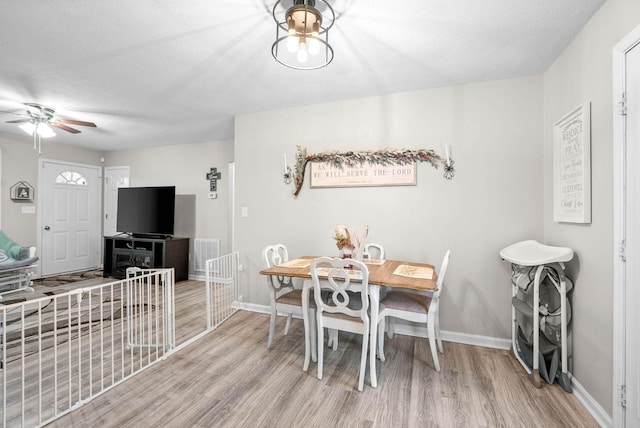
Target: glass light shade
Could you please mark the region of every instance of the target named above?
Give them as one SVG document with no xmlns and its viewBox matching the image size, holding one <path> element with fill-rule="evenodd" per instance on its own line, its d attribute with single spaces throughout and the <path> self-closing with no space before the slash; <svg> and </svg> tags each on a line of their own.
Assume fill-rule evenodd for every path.
<svg viewBox="0 0 640 428">
<path fill-rule="evenodd" d="M 316 37 L 318 36 L 311 35 L 314 37 L 309 37 L 307 40 L 307 46 L 308 52 L 310 55 L 314 55 L 314 56 L 318 54 L 320 50 L 320 43 Z"/>
<path fill-rule="evenodd" d="M 46 123 L 43 122 L 38 124 L 36 128 L 36 132 L 43 138 L 50 138 L 56 135 L 52 128 Z"/>
<path fill-rule="evenodd" d="M 295 31 L 293 35 L 290 34 L 287 39 L 287 50 L 291 53 L 295 53 L 298 51 L 299 39 L 295 34 Z"/>
<path fill-rule="evenodd" d="M 36 125 L 32 122 L 27 122 L 29 123 L 25 123 L 18 126 L 29 135 L 33 135 L 34 130 L 36 129 Z"/>
</svg>

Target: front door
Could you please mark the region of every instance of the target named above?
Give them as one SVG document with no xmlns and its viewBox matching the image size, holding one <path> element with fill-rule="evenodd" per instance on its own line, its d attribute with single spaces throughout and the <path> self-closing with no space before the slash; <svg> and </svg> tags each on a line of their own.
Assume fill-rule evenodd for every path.
<svg viewBox="0 0 640 428">
<path fill-rule="evenodd" d="M 100 247 L 99 222 L 100 168 L 93 166 L 41 160 L 40 183 L 41 247 L 40 253 L 41 275 L 48 276 L 60 273 L 90 269 L 98 266 Z"/>
</svg>

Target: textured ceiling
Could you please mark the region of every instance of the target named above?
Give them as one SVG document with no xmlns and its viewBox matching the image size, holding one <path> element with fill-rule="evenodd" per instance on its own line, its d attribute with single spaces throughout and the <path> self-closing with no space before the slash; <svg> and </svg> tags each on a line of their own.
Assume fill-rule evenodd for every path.
<svg viewBox="0 0 640 428">
<path fill-rule="evenodd" d="M 0 135 L 14 135 L 29 142 L 30 138 L 15 125 L 4 121 L 18 119 L 24 102 L 36 102 L 55 108 L 60 117 L 95 122 L 98 128 L 78 127 L 83 133 L 74 135 L 59 131 L 55 141 L 107 151 L 127 148 L 233 139 L 234 114 L 512 77 L 544 72 L 605 0 L 404 0 L 329 0 L 338 15 L 329 37 L 336 56 L 328 68 L 312 71 L 295 71 L 278 64 L 270 54 L 276 31 L 270 11 L 276 0 L 185 0 L 18 0 L 0 2 Z"/>
</svg>

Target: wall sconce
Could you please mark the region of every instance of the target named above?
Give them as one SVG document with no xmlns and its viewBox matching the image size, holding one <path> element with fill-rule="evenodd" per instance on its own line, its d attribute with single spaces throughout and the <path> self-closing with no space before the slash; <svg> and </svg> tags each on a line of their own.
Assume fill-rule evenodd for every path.
<svg viewBox="0 0 640 428">
<path fill-rule="evenodd" d="M 283 154 L 284 170 L 283 178 L 285 186 L 291 183 L 292 181 L 292 172 L 291 168 L 287 165 L 286 154 Z"/>
<path fill-rule="evenodd" d="M 445 142 L 444 145 L 445 158 L 444 171 L 443 175 L 445 179 L 450 180 L 454 177 L 455 173 L 454 165 L 455 161 L 452 160 L 450 151 L 451 148 L 449 144 Z"/>
</svg>

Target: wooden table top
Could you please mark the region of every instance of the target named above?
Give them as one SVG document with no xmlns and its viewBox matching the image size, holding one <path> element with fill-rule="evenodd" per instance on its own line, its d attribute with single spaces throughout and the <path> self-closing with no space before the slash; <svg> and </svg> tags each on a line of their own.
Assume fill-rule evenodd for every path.
<svg viewBox="0 0 640 428">
<path fill-rule="evenodd" d="M 392 260 L 376 261 L 374 260 L 370 261 L 364 260 L 369 270 L 369 283 L 377 285 L 393 287 L 406 288 L 424 291 L 433 291 L 437 290 L 437 275 L 433 266 L 429 264 Z M 304 256 L 276 266 L 260 271 L 261 275 L 272 275 L 305 278 L 311 278 L 310 269 L 310 261 L 317 257 L 311 256 Z M 403 265 L 432 270 L 432 279 L 420 278 L 396 274 L 394 273 L 398 267 Z"/>
</svg>

